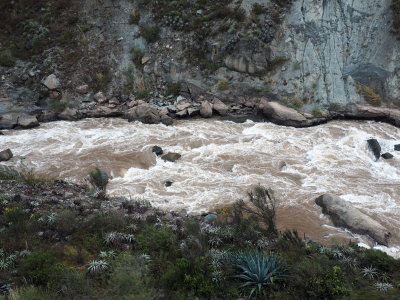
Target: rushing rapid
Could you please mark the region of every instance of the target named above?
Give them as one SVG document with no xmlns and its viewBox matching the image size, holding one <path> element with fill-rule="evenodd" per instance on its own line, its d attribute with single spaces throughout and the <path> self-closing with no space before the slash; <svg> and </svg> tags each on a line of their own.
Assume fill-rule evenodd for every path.
<svg viewBox="0 0 400 300">
<path fill-rule="evenodd" d="M 394 235 L 392 241 L 395 247 L 387 249 L 392 255 L 399 256 L 400 200 L 400 153 L 393 150 L 395 144 L 400 142 L 400 129 L 387 124 L 373 122 L 337 121 L 315 127 L 299 129 L 279 126 L 269 123 L 256 123 L 249 121 L 243 124 L 214 120 L 201 120 L 181 121 L 171 127 L 128 122 L 120 119 L 88 119 L 76 122 L 58 122 L 43 124 L 38 128 L 24 131 L 4 131 L 5 135 L 0 137 L 1 148 L 11 148 L 15 157 L 6 164 L 44 175 L 82 183 L 87 173 L 97 166 L 108 172 L 112 178 L 107 188 L 110 195 L 148 199 L 155 206 L 165 209 L 180 210 L 185 209 L 190 213 L 207 212 L 246 197 L 246 193 L 253 185 L 260 184 L 273 188 L 280 201 L 278 213 L 278 224 L 280 228 L 294 228 L 315 240 L 328 241 L 332 238 L 349 237 L 350 233 L 334 227 L 313 201 L 318 195 L 329 192 L 339 195 L 389 229 Z M 371 137 L 376 138 L 382 146 L 382 151 L 392 153 L 395 157 L 390 160 L 381 159 L 376 162 L 365 141 Z M 165 162 L 150 151 L 155 144 L 162 147 L 165 152 L 177 152 L 183 156 L 176 162 Z M 166 180 L 174 183 L 168 188 L 165 184 Z"/>
</svg>

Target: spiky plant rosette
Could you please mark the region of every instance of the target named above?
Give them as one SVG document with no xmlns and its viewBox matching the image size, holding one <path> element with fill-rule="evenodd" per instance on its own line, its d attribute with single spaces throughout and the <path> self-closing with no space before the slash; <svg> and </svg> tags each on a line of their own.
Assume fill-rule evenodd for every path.
<svg viewBox="0 0 400 300">
<path fill-rule="evenodd" d="M 244 251 L 240 252 L 232 256 L 232 263 L 239 273 L 233 277 L 235 277 L 240 279 L 245 282 L 240 286 L 245 290 L 249 290 L 249 297 L 256 297 L 256 298 L 265 294 L 269 287 L 285 279 L 287 272 L 283 262 L 277 253 L 267 253 L 266 251 L 252 250 Z"/>
</svg>

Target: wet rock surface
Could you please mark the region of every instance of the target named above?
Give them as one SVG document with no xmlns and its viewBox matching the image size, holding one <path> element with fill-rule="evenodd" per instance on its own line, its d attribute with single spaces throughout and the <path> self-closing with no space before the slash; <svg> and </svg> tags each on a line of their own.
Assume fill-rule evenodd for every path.
<svg viewBox="0 0 400 300">
<path fill-rule="evenodd" d="M 315 200 L 316 204 L 322 207 L 323 213 L 329 215 L 335 226 L 345 227 L 356 233 L 364 234 L 368 235 L 380 244 L 388 246 L 391 235 L 391 233 L 379 223 L 352 206 L 338 196 L 331 194 L 326 194 L 319 197 Z"/>
</svg>

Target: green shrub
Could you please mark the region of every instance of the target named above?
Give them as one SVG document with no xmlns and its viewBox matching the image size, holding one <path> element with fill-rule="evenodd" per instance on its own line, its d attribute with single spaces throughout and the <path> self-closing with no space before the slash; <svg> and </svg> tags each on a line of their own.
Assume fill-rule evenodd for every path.
<svg viewBox="0 0 400 300">
<path fill-rule="evenodd" d="M 36 252 L 22 260 L 19 270 L 19 275 L 27 280 L 27 281 L 36 285 L 46 285 L 52 277 L 57 271 L 56 260 L 53 254 L 49 252 L 44 252 L 40 251 Z"/>
<path fill-rule="evenodd" d="M 135 92 L 135 96 L 139 99 L 143 99 L 147 98 L 150 94 L 150 91 L 146 89 L 137 89 Z"/>
<path fill-rule="evenodd" d="M 365 249 L 362 254 L 360 258 L 360 265 L 365 266 L 372 266 L 383 272 L 391 273 L 397 270 L 399 270 L 400 266 L 400 261 L 395 259 L 384 252 L 379 250 L 369 249 Z"/>
<path fill-rule="evenodd" d="M 393 25 L 394 29 L 398 32 L 400 28 L 400 0 L 392 0 L 391 8 L 393 13 Z"/>
<path fill-rule="evenodd" d="M 146 226 L 136 237 L 137 248 L 146 253 L 150 254 L 154 252 L 165 251 L 169 252 L 174 250 L 174 246 L 175 236 L 173 232 L 167 228 L 161 227 L 163 228 L 157 228 L 153 226 Z"/>
<path fill-rule="evenodd" d="M 140 257 L 124 254 L 116 260 L 113 266 L 113 271 L 110 275 L 110 278 L 108 282 L 108 287 L 109 299 L 119 299 L 134 300 L 151 299 L 155 292 L 151 285 L 150 279 L 146 265 L 146 261 Z"/>
<path fill-rule="evenodd" d="M 59 296 L 63 296 L 67 299 L 82 299 L 89 294 L 90 290 L 87 282 L 83 274 L 72 269 L 62 268 L 58 267 L 52 275 L 52 277 L 48 285 L 50 289 L 56 292 Z"/>
<path fill-rule="evenodd" d="M 141 28 L 141 32 L 142 36 L 146 39 L 147 42 L 152 43 L 153 43 L 159 40 L 160 36 L 159 37 L 160 27 L 159 29 L 158 25 L 149 25 L 151 26 L 146 26 Z"/>
<path fill-rule="evenodd" d="M 135 24 L 137 25 L 139 23 L 140 19 L 140 13 L 137 11 L 133 9 L 130 12 L 129 20 L 129 24 Z"/>
<path fill-rule="evenodd" d="M 368 103 L 374 106 L 380 106 L 382 101 L 381 96 L 378 95 L 373 89 L 359 83 L 357 83 L 356 87 L 359 94 L 363 96 L 364 100 Z"/>
<path fill-rule="evenodd" d="M 13 58 L 7 55 L 0 55 L 0 66 L 7 67 L 14 67 L 16 62 L 15 61 Z"/>
<path fill-rule="evenodd" d="M 323 277 L 314 277 L 308 281 L 309 289 L 309 293 L 308 291 L 309 296 L 313 299 L 337 299 L 349 293 L 349 291 L 344 280 L 343 274 L 341 268 L 338 266 L 334 266 L 328 270 Z"/>
<path fill-rule="evenodd" d="M 179 95 L 181 89 L 181 85 L 178 81 L 177 83 L 168 83 L 167 85 L 167 89 L 166 94 L 168 95 L 172 95 L 176 96 Z"/>
<path fill-rule="evenodd" d="M 10 295 L 9 299 L 18 300 L 53 300 L 57 298 L 56 295 L 53 294 L 48 291 L 32 286 L 28 286 L 21 289 L 22 290 L 12 291 Z M 0 299 L 2 299 L 1 297 L 0 295 Z"/>
<path fill-rule="evenodd" d="M 315 117 L 320 117 L 322 114 L 319 108 L 316 107 L 312 109 L 312 115 Z"/>
<path fill-rule="evenodd" d="M 144 55 L 144 51 L 140 48 L 132 48 L 131 53 L 131 58 L 136 67 L 140 69 L 143 67 L 142 60 L 142 59 Z"/>
<path fill-rule="evenodd" d="M 340 109 L 340 105 L 337 103 L 330 103 L 328 109 L 330 111 L 338 111 Z"/>
<path fill-rule="evenodd" d="M 227 90 L 228 88 L 228 81 L 225 79 L 221 80 L 218 83 L 218 89 L 221 91 Z"/>
<path fill-rule="evenodd" d="M 108 175 L 102 170 L 97 167 L 92 171 L 89 174 L 89 180 L 92 185 L 101 190 L 106 190 L 106 186 L 108 182 Z"/>
<path fill-rule="evenodd" d="M 167 289 L 175 290 L 181 293 L 185 291 L 193 293 L 197 296 L 201 296 L 209 298 L 215 294 L 213 283 L 212 285 L 210 273 L 211 269 L 204 257 L 198 257 L 194 260 L 190 261 L 184 258 L 177 259 L 176 262 L 168 262 L 168 267 L 161 279 L 162 286 Z"/>
</svg>

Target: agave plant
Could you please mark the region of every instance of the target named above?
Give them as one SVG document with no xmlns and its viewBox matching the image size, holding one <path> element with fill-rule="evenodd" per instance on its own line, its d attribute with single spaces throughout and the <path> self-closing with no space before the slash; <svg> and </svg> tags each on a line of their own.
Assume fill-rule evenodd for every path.
<svg viewBox="0 0 400 300">
<path fill-rule="evenodd" d="M 120 233 L 116 232 L 110 232 L 108 233 L 107 233 L 104 239 L 104 242 L 109 245 L 112 244 L 114 244 L 119 241 L 121 237 Z"/>
<path fill-rule="evenodd" d="M 358 264 L 358 263 L 357 259 L 347 256 L 343 256 L 341 260 L 344 265 L 351 269 L 353 269 L 357 268 Z"/>
<path fill-rule="evenodd" d="M 88 267 L 88 271 L 93 274 L 96 273 L 102 272 L 108 269 L 109 265 L 107 261 L 103 260 L 93 260 L 89 262 Z"/>
<path fill-rule="evenodd" d="M 134 236 L 133 234 L 124 234 L 123 237 L 126 242 L 131 243 L 133 242 L 135 237 Z"/>
<path fill-rule="evenodd" d="M 385 282 L 376 282 L 374 285 L 377 290 L 383 292 L 387 292 L 388 290 L 393 288 L 393 285 L 389 283 Z"/>
<path fill-rule="evenodd" d="M 341 251 L 337 249 L 333 249 L 331 252 L 332 257 L 336 259 L 341 259 L 343 257 L 343 253 Z"/>
<path fill-rule="evenodd" d="M 5 271 L 7 270 L 14 265 L 16 260 L 17 256 L 14 254 L 7 256 L 6 255 L 5 251 L 2 249 L 0 249 L 0 271 Z"/>
<path fill-rule="evenodd" d="M 47 218 L 46 223 L 49 225 L 53 225 L 57 220 L 57 214 L 55 213 L 51 213 Z"/>
<path fill-rule="evenodd" d="M 377 277 L 377 272 L 375 268 L 371 266 L 367 267 L 365 267 L 361 269 L 361 273 L 363 277 L 368 277 L 366 278 L 373 279 L 376 275 Z"/>
<path fill-rule="evenodd" d="M 258 297 L 265 294 L 266 288 L 282 280 L 286 277 L 286 270 L 282 261 L 277 254 L 271 253 L 268 254 L 266 251 L 250 250 L 246 252 L 240 252 L 233 257 L 233 265 L 238 269 L 239 273 L 234 276 L 245 281 L 241 286 L 242 288 L 249 289 L 250 297 L 254 296 Z"/>
</svg>

